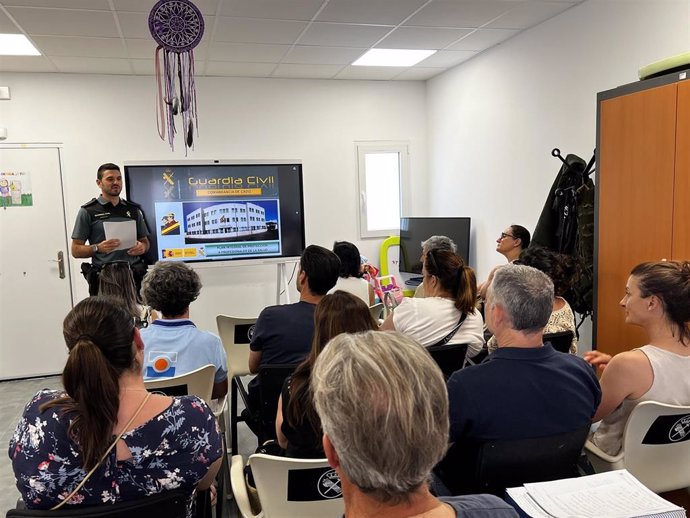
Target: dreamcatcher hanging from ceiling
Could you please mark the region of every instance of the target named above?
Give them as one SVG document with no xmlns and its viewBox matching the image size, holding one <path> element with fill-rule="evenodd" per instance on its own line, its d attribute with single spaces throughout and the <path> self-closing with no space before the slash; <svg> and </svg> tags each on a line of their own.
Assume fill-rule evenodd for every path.
<svg viewBox="0 0 690 518">
<path fill-rule="evenodd" d="M 194 142 L 194 129 L 198 130 L 197 104 L 194 74 L 194 63 L 193 50 L 200 42 L 204 32 L 204 21 L 201 11 L 189 0 L 159 0 L 151 10 L 148 21 L 151 34 L 158 45 L 155 55 L 155 69 L 157 81 L 157 124 L 159 135 L 163 141 L 167 136 L 170 146 L 174 151 L 174 141 L 177 130 L 174 116 L 181 115 L 185 149 L 185 155 Z"/>
</svg>

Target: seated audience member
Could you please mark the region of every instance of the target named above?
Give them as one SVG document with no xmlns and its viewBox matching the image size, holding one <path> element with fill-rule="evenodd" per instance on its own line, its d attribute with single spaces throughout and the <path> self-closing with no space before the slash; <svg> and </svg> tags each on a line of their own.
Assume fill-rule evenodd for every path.
<svg viewBox="0 0 690 518">
<path fill-rule="evenodd" d="M 177 488 L 187 489 L 191 497 L 194 488 L 208 489 L 221 464 L 223 451 L 217 421 L 205 402 L 194 396 L 170 397 L 146 392 L 143 380 L 144 344 L 129 312 L 114 299 L 97 296 L 79 302 L 65 318 L 63 332 L 69 353 L 62 377 L 65 391 L 41 390 L 29 402 L 10 442 L 9 452 L 18 488 L 27 507 L 31 509 L 51 509 L 66 503 L 69 508 L 78 505 L 106 505 L 125 500 L 132 500 Z"/>
<path fill-rule="evenodd" d="M 523 251 L 515 264 L 521 264 L 535 268 L 547 274 L 554 284 L 554 291 L 555 295 L 553 308 L 547 324 L 544 329 L 544 334 L 568 331 L 573 333 L 570 349 L 570 354 L 577 354 L 577 341 L 574 315 L 570 306 L 563 296 L 571 287 L 571 281 L 574 274 L 574 269 L 568 257 L 545 248 L 533 246 Z M 489 353 L 497 349 L 496 337 L 491 337 L 487 343 Z"/>
<path fill-rule="evenodd" d="M 335 285 L 328 293 L 332 293 L 338 290 L 349 292 L 358 297 L 366 304 L 370 306 L 374 304 L 374 292 L 372 286 L 363 277 L 362 265 L 360 252 L 354 244 L 344 241 L 334 242 L 333 251 L 340 261 L 340 265 L 339 276 Z"/>
<path fill-rule="evenodd" d="M 559 353 L 550 346 L 542 343 L 543 330 L 552 311 L 554 297 L 552 281 L 543 273 L 533 268 L 521 265 L 508 265 L 498 269 L 488 290 L 485 311 L 487 325 L 497 339 L 498 349 L 480 364 L 457 371 L 448 380 L 450 408 L 450 442 L 455 443 L 437 473 L 448 488 L 455 494 L 473 485 L 474 466 L 479 445 L 487 440 L 512 440 L 545 437 L 576 431 L 589 423 L 600 402 L 601 392 L 596 376 L 590 366 L 582 359 L 572 355 Z"/>
<path fill-rule="evenodd" d="M 189 318 L 189 306 L 199 295 L 202 286 L 198 274 L 187 265 L 181 262 L 158 262 L 147 273 L 142 283 L 142 294 L 146 303 L 161 312 L 161 317 L 141 332 L 145 347 L 144 374 L 146 379 L 180 376 L 210 364 L 216 367 L 212 398 L 219 398 L 225 395 L 228 389 L 228 371 L 226 354 L 220 338 L 211 332 L 199 330 Z"/>
<path fill-rule="evenodd" d="M 264 309 L 259 315 L 250 344 L 249 369 L 252 374 L 256 374 L 261 366 L 273 364 L 297 364 L 303 361 L 309 353 L 314 331 L 314 312 L 316 306 L 337 281 L 340 264 L 338 257 L 328 249 L 315 245 L 310 245 L 302 252 L 296 283 L 300 296 L 299 303 L 271 306 Z M 249 414 L 254 413 L 258 410 L 260 403 L 258 385 L 258 380 L 255 378 L 248 383 Z M 245 412 L 245 417 L 252 418 Z"/>
<path fill-rule="evenodd" d="M 307 357 L 297 368 L 292 376 L 285 381 L 278 405 L 276 421 L 276 436 L 281 447 L 286 450 L 286 456 L 300 458 L 324 458 L 321 438 L 322 433 L 320 422 L 312 403 L 310 380 L 314 363 L 326 344 L 334 337 L 342 333 L 356 333 L 371 330 L 378 330 L 378 325 L 371 315 L 367 305 L 351 293 L 339 290 L 324 297 L 316 307 L 314 318 L 314 334 L 311 351 Z"/>
<path fill-rule="evenodd" d="M 146 327 L 157 318 L 156 312 L 152 311 L 150 307 L 141 305 L 136 291 L 134 279 L 129 262 L 124 261 L 118 262 L 107 263 L 102 267 L 99 277 L 99 295 L 114 297 L 119 299 L 136 320 L 138 329 Z"/>
<path fill-rule="evenodd" d="M 434 235 L 421 243 L 422 253 L 420 260 L 422 265 L 429 250 L 446 250 L 457 254 L 457 246 L 453 240 L 445 236 Z M 422 298 L 426 296 L 424 285 L 423 281 L 417 287 L 415 291 L 414 297 Z"/>
<path fill-rule="evenodd" d="M 503 231 L 497 240 L 496 251 L 503 255 L 510 264 L 518 259 L 523 250 L 526 250 L 529 246 L 531 238 L 530 232 L 524 227 L 519 225 L 512 225 Z M 479 285 L 478 289 L 479 297 L 485 300 L 488 287 L 492 281 L 495 272 L 498 267 L 492 269 L 487 280 Z"/>
<path fill-rule="evenodd" d="M 483 320 L 476 308 L 476 278 L 473 270 L 464 264 L 462 258 L 450 251 L 440 251 L 432 249 L 426 254 L 423 266 L 423 272 L 426 296 L 422 298 L 405 298 L 392 315 L 389 315 L 382 325 L 382 330 L 395 330 L 407 335 L 426 347 L 443 344 L 468 344 L 467 356 L 471 358 L 481 351 L 484 344 L 483 331 Z"/>
<path fill-rule="evenodd" d="M 614 357 L 597 351 L 585 352 L 585 359 L 594 365 L 605 367 L 601 376 L 602 400 L 593 421 L 603 420 L 591 439 L 594 444 L 607 454 L 614 456 L 620 452 L 625 424 L 634 407 L 642 401 L 654 401 L 676 405 L 690 405 L 690 261 L 669 261 L 642 263 L 633 268 L 626 286 L 625 295 L 619 304 L 625 309 L 625 322 L 642 327 L 648 338 L 648 345 L 618 354 Z"/>
<path fill-rule="evenodd" d="M 437 498 L 430 493 L 428 483 L 431 469 L 443 455 L 447 447 L 448 433 L 448 402 L 442 373 L 427 352 L 411 339 L 398 333 L 369 331 L 357 334 L 342 334 L 331 340 L 316 361 L 312 377 L 312 387 L 314 403 L 323 427 L 323 444 L 326 457 L 340 478 L 347 518 L 382 517 L 469 518 L 490 517 L 494 518 L 517 517 L 517 513 L 499 498 L 489 495 Z"/>
</svg>

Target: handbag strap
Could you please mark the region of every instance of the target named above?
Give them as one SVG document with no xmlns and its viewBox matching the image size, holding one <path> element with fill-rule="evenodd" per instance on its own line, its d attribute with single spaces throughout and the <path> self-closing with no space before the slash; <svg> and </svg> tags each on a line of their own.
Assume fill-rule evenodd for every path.
<svg viewBox="0 0 690 518">
<path fill-rule="evenodd" d="M 151 396 L 151 393 L 147 393 L 146 397 L 142 401 L 132 417 L 102 456 L 99 461 L 86 475 L 74 490 L 65 498 L 59 503 L 49 510 L 56 510 L 60 508 L 73 498 L 98 468 L 130 427 L 136 418 L 140 413 L 144 406 Z"/>
<path fill-rule="evenodd" d="M 429 347 L 446 345 L 450 341 L 461 326 L 467 317 L 467 313 L 463 312 L 457 325 L 442 339 L 436 343 Z"/>
</svg>

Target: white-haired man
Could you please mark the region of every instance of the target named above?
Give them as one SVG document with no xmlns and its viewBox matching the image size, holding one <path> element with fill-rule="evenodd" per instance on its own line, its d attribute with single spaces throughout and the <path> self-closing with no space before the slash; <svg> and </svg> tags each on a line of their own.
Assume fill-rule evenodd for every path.
<svg viewBox="0 0 690 518">
<path fill-rule="evenodd" d="M 395 332 L 370 331 L 365 333 L 337 335 L 318 357 L 312 375 L 312 389 L 315 405 L 322 423 L 324 450 L 331 466 L 338 472 L 342 486 L 346 518 L 376 517 L 381 518 L 500 518 L 517 517 L 517 513 L 503 501 L 491 495 L 477 495 L 439 499 L 431 494 L 428 487 L 429 473 L 446 451 L 448 436 L 448 404 L 443 375 L 428 353 L 410 338 Z"/>
</svg>

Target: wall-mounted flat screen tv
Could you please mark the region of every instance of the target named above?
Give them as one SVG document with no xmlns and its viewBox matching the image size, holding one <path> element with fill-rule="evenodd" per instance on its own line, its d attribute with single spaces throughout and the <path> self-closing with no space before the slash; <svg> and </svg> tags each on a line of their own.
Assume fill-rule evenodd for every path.
<svg viewBox="0 0 690 518">
<path fill-rule="evenodd" d="M 300 256 L 305 246 L 302 171 L 301 163 L 235 163 L 215 161 L 211 163 L 188 162 L 184 163 L 126 163 L 124 169 L 127 199 L 141 205 L 150 233 L 150 248 L 147 258 L 150 262 L 165 261 L 205 262 L 292 258 Z"/>
<path fill-rule="evenodd" d="M 422 264 L 420 260 L 422 251 L 421 243 L 434 235 L 447 236 L 457 244 L 457 252 L 462 258 L 469 265 L 470 228 L 471 219 L 467 217 L 410 217 L 400 219 L 400 247 L 399 272 L 417 275 L 422 275 Z M 412 279 L 421 282 L 421 278 Z"/>
</svg>

